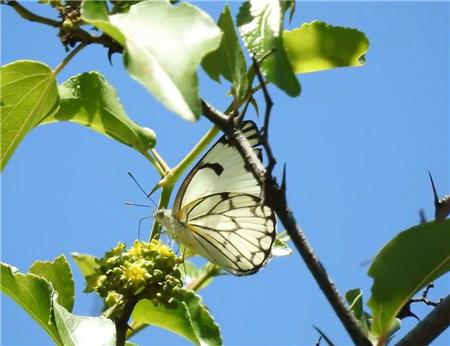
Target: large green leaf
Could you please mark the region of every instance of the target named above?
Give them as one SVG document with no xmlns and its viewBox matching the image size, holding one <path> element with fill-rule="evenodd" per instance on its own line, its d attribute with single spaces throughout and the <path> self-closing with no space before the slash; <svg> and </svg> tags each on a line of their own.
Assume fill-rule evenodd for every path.
<svg viewBox="0 0 450 346">
<path fill-rule="evenodd" d="M 98 132 L 134 148 L 145 155 L 149 149 L 153 148 L 156 142 L 156 134 L 150 129 L 141 127 L 129 118 L 123 109 L 115 90 L 106 80 L 102 75 L 97 72 L 89 72 L 80 74 L 72 77 L 59 86 L 59 91 L 61 99 L 61 103 L 58 112 L 46 118 L 41 124 L 46 124 L 61 121 L 69 121 L 86 126 Z"/>
<path fill-rule="evenodd" d="M 28 272 L 44 278 L 52 284 L 54 290 L 58 292 L 58 302 L 68 310 L 72 311 L 74 300 L 74 283 L 72 273 L 68 263 L 64 255 L 60 255 L 53 261 L 35 261 Z"/>
<path fill-rule="evenodd" d="M 234 24 L 229 7 L 226 4 L 225 8 L 218 21 L 218 25 L 223 32 L 222 40 L 218 49 L 208 55 L 203 59 L 202 66 L 211 78 L 217 81 L 220 81 L 220 76 L 222 76 L 233 84 L 232 95 L 239 99 L 245 94 L 248 84 L 245 58 L 244 57 L 239 40 L 234 27 Z"/>
<path fill-rule="evenodd" d="M 319 71 L 338 67 L 357 66 L 362 66 L 365 62 L 365 55 L 369 46 L 369 42 L 365 34 L 355 29 L 333 26 L 327 24 L 321 21 L 315 21 L 303 24 L 298 28 L 291 31 L 284 31 L 283 36 L 285 49 L 288 57 L 294 69 L 295 73 L 303 73 Z"/>
<path fill-rule="evenodd" d="M 117 39 L 125 47 L 124 58 L 124 63 L 130 75 L 141 83 L 163 104 L 169 109 L 186 119 L 192 121 L 198 118 L 201 112 L 196 71 L 203 57 L 218 48 L 220 41 L 221 31 L 213 21 L 206 13 L 187 3 L 182 3 L 174 7 L 168 1 L 147 1 L 131 6 L 129 12 L 107 16 L 104 9 L 99 9 L 101 5 L 88 1 L 84 1 L 82 9 L 83 19 L 93 25 L 103 30 L 109 35 Z M 121 31 L 121 36 L 117 34 L 117 30 Z"/>
<path fill-rule="evenodd" d="M 155 307 L 152 302 L 148 300 L 142 300 L 136 306 L 132 314 L 132 319 L 137 322 L 143 323 L 160 327 L 175 333 L 189 340 L 197 345 L 222 345 L 219 327 L 215 322 L 207 308 L 202 303 L 200 297 L 191 291 L 187 291 L 182 300 L 178 302 L 178 307 L 175 309 L 167 309 L 160 305 Z"/>
<path fill-rule="evenodd" d="M 251 0 L 242 4 L 237 17 L 237 22 L 239 30 L 249 52 L 253 54 L 258 61 L 270 54 L 261 64 L 261 68 L 267 79 L 290 96 L 297 96 L 300 92 L 300 85 L 294 73 L 291 65 L 284 48 L 283 37 L 282 33 L 283 27 L 283 9 L 279 0 Z"/>
<path fill-rule="evenodd" d="M 48 66 L 39 62 L 25 61 L 18 61 L 5 65 L 0 68 L 1 110 L 1 169 L 3 170 L 14 151 L 27 133 L 34 127 L 39 124 L 42 119 L 55 111 L 59 104 L 59 99 L 57 90 L 57 86 L 54 73 Z"/>
<path fill-rule="evenodd" d="M 432 281 L 446 273 L 450 270 L 450 219 L 442 223 L 431 222 L 419 225 L 402 232 L 384 246 L 373 262 L 368 273 L 374 280 L 371 291 L 372 295 L 368 303 L 372 311 L 373 318 L 372 323 L 372 333 L 382 340 L 386 339 L 398 313 L 413 295 Z"/>
<path fill-rule="evenodd" d="M 58 303 L 54 297 L 53 302 L 53 308 L 57 329 L 58 327 L 59 334 L 63 342 L 64 346 L 75 346 L 92 345 L 113 346 L 116 344 L 116 332 L 114 323 L 110 320 L 104 317 L 96 317 L 78 316 L 71 313 Z"/>
<path fill-rule="evenodd" d="M 1 277 L 0 284 L 1 290 L 23 308 L 35 321 L 39 323 L 42 327 L 50 336 L 57 345 L 64 345 L 60 338 L 55 324 L 51 322 L 51 297 L 54 292 L 50 283 L 45 279 L 36 275 L 31 273 L 25 274 L 17 272 L 17 269 L 4 263 L 0 263 Z"/>
<path fill-rule="evenodd" d="M 96 261 L 96 257 L 91 255 L 85 254 L 81 254 L 74 252 L 70 254 L 73 256 L 72 257 L 82 273 L 84 277 L 94 274 L 96 269 L 99 265 Z"/>
</svg>

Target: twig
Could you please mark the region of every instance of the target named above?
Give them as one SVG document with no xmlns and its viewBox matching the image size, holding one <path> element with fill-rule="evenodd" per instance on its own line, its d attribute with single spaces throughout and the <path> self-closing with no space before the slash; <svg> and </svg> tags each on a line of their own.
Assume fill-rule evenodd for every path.
<svg viewBox="0 0 450 346">
<path fill-rule="evenodd" d="M 2 1 L 2 3 L 11 7 L 23 18 L 33 22 L 37 22 L 43 24 L 54 27 L 59 27 L 61 23 L 62 22 L 58 21 L 48 18 L 40 16 L 30 11 L 16 1 Z"/>
<path fill-rule="evenodd" d="M 296 221 L 288 206 L 284 191 L 279 187 L 274 178 L 270 176 L 268 182 L 266 182 L 267 172 L 265 168 L 257 157 L 249 142 L 242 133 L 234 128 L 233 124 L 227 121 L 227 116 L 221 113 L 204 101 L 202 101 L 202 110 L 204 115 L 211 121 L 220 127 L 234 145 L 241 155 L 246 163 L 248 168 L 259 182 L 266 188 L 266 202 L 276 213 L 316 281 L 346 329 L 355 344 L 368 346 L 372 345 L 360 328 L 357 321 L 345 305 L 334 285 L 327 275 L 326 271 L 314 253 L 305 236 L 298 226 Z"/>
<path fill-rule="evenodd" d="M 395 346 L 405 346 L 426 345 L 430 344 L 433 340 L 450 326 L 450 294 L 445 299 L 438 304 L 434 309 L 403 338 Z"/>
<path fill-rule="evenodd" d="M 68 33 L 70 36 L 70 42 L 74 45 L 78 42 L 88 44 L 98 44 L 110 49 L 113 52 L 119 52 L 123 49 L 115 40 L 105 34 L 97 36 L 92 35 L 86 31 L 80 28 L 76 28 Z M 32 12 L 27 9 L 17 1 L 3 1 L 0 3 L 11 7 L 23 18 L 29 21 L 34 22 L 40 23 L 46 25 L 57 28 L 61 28 L 63 20 L 59 21 L 41 16 L 36 14 Z"/>
<path fill-rule="evenodd" d="M 262 130 L 262 144 L 267 154 L 268 159 L 267 174 L 268 176 L 272 176 L 273 169 L 276 164 L 276 160 L 273 154 L 268 138 L 270 117 L 272 108 L 273 106 L 273 102 L 269 94 L 266 86 L 258 63 L 254 57 L 253 59 L 253 64 L 257 79 L 262 87 L 262 90 L 266 105 L 264 120 L 264 124 Z"/>
<path fill-rule="evenodd" d="M 123 311 L 119 318 L 115 319 L 116 333 L 116 346 L 124 346 L 126 341 L 127 333 L 128 329 L 130 328 L 128 324 L 131 314 L 134 308 L 139 300 L 136 296 L 134 299 L 126 301 L 124 304 Z"/>
</svg>

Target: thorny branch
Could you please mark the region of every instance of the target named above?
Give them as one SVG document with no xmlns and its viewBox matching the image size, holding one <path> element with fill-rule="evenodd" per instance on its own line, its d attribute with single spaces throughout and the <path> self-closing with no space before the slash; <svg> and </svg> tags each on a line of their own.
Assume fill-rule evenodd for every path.
<svg viewBox="0 0 450 346">
<path fill-rule="evenodd" d="M 241 132 L 235 125 L 233 118 L 221 113 L 206 102 L 202 100 L 202 111 L 205 117 L 221 128 L 231 141 L 242 156 L 248 168 L 259 182 L 265 187 L 265 203 L 274 210 L 322 291 L 326 297 L 346 329 L 355 344 L 368 346 L 372 344 L 364 334 L 360 328 L 358 322 L 347 308 L 333 283 L 328 276 L 326 271 L 314 252 L 303 232 L 298 226 L 295 218 L 288 206 L 285 191 L 285 182 L 283 181 L 281 187 L 278 184 L 271 171 L 275 165 L 275 161 L 267 139 L 271 102 L 268 103 L 269 113 L 266 109 L 266 115 L 264 123 L 262 143 L 268 153 L 270 171 L 266 169 L 256 155 L 249 142 Z M 258 78 L 262 79 L 261 73 L 257 70 Z M 259 80 L 265 90 L 264 82 Z M 268 97 L 267 89 L 264 96 Z"/>
<path fill-rule="evenodd" d="M 427 345 L 431 343 L 434 339 L 448 328 L 450 324 L 450 294 L 445 299 L 440 302 L 434 309 L 403 338 L 395 346 L 404 346 Z"/>
</svg>

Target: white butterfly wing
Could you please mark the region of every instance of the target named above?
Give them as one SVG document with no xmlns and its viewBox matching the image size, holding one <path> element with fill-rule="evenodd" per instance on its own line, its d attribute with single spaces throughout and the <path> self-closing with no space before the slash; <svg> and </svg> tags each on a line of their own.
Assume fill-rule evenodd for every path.
<svg viewBox="0 0 450 346">
<path fill-rule="evenodd" d="M 248 275 L 256 272 L 268 261 L 275 236 L 275 215 L 269 207 L 262 205 L 260 198 L 249 194 L 229 193 L 220 193 L 202 198 L 186 206 L 180 210 L 177 216 L 178 220 L 185 224 L 195 240 L 195 250 L 204 257 L 236 275 Z"/>
<path fill-rule="evenodd" d="M 272 210 L 263 204 L 262 197 L 262 188 L 249 170 L 245 168 L 245 163 L 238 151 L 231 145 L 224 135 L 216 143 L 205 155 L 192 170 L 182 184 L 175 201 L 174 207 L 172 211 L 175 218 L 183 224 L 192 236 L 189 246 L 201 255 L 225 269 L 236 275 L 247 275 L 257 272 L 268 260 L 275 237 L 275 216 Z M 260 144 L 258 130 L 253 122 L 245 122 L 242 131 L 253 147 Z M 255 149 L 260 155 L 260 149 Z"/>
<path fill-rule="evenodd" d="M 245 193 L 256 196 L 261 197 L 261 188 L 251 172 L 245 169 L 245 162 L 239 153 L 229 142 L 223 135 L 196 165 L 191 171 L 182 184 L 176 197 L 173 209 L 175 212 L 184 206 L 200 198 L 217 193 L 228 192 L 232 192 Z M 243 126 L 242 131 L 253 147 L 259 144 L 259 134 L 254 122 L 245 122 Z M 261 149 L 254 149 L 259 153 Z"/>
</svg>

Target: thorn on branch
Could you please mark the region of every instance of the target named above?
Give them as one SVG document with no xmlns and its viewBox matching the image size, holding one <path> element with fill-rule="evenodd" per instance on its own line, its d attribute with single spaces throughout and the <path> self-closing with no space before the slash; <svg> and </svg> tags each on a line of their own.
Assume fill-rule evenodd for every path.
<svg viewBox="0 0 450 346">
<path fill-rule="evenodd" d="M 425 288 L 423 292 L 421 297 L 417 298 L 411 298 L 402 308 L 397 315 L 397 318 L 402 319 L 408 317 L 412 317 L 416 318 L 420 323 L 420 318 L 411 311 L 411 307 L 412 303 L 417 303 L 421 302 L 426 304 L 427 305 L 435 307 L 443 300 L 442 297 L 439 301 L 435 302 L 429 299 L 428 296 L 430 289 L 434 287 L 434 283 L 429 283 Z"/>
<path fill-rule="evenodd" d="M 429 174 L 430 179 L 432 187 L 434 200 L 435 210 L 435 220 L 439 223 L 444 221 L 450 213 L 450 194 L 445 196 L 440 199 L 439 199 L 438 195 L 432 176 L 430 172 L 428 172 Z"/>
</svg>

